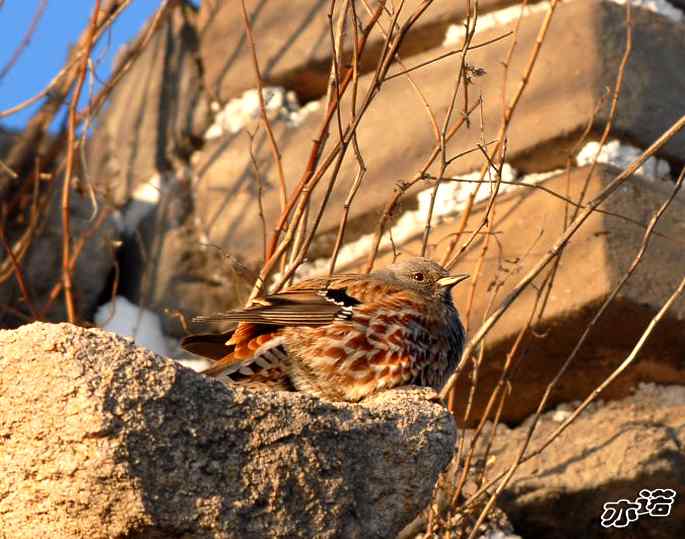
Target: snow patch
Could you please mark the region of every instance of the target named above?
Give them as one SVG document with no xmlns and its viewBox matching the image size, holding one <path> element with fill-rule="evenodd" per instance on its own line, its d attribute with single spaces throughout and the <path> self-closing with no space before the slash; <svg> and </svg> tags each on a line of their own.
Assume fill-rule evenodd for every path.
<svg viewBox="0 0 685 539">
<path fill-rule="evenodd" d="M 641 155 L 643 151 L 628 144 L 623 143 L 618 140 L 613 140 L 604 145 L 601 149 L 599 143 L 594 141 L 587 143 L 580 151 L 576 157 L 577 166 L 583 166 L 590 165 L 599 150 L 599 155 L 597 159 L 597 163 L 608 164 L 624 169 L 631 163 Z M 666 160 L 650 157 L 636 172 L 652 180 L 661 180 L 670 177 L 671 173 L 670 166 Z"/>
<path fill-rule="evenodd" d="M 161 320 L 157 314 L 149 310 L 141 308 L 122 296 L 116 296 L 115 300 L 99 307 L 95 314 L 95 323 L 103 329 L 117 334 L 123 337 L 129 337 L 134 339 L 135 344 L 165 357 L 169 356 L 167 345 L 162 329 Z"/>
<path fill-rule="evenodd" d="M 116 214 L 117 223 L 121 232 L 131 235 L 136 231 L 140 222 L 156 208 L 161 196 L 162 183 L 162 178 L 160 174 L 154 174 L 151 178 L 137 187 L 134 191 L 129 202 L 124 209 Z"/>
<path fill-rule="evenodd" d="M 259 94 L 257 89 L 251 89 L 244 92 L 241 97 L 230 99 L 223 108 L 217 103 L 212 103 L 212 109 L 215 113 L 214 122 L 207 130 L 204 136 L 206 140 L 217 138 L 227 134 L 236 134 L 246 125 L 260 117 L 261 113 L 260 109 Z M 270 120 L 280 120 L 285 122 L 287 126 L 294 127 L 300 125 L 308 114 L 320 108 L 320 103 L 316 100 L 301 107 L 294 92 L 288 91 L 281 87 L 263 87 L 262 94 L 264 99 L 267 116 Z"/>
<path fill-rule="evenodd" d="M 650 11 L 663 16 L 674 22 L 682 22 L 685 18 L 685 14 L 679 9 L 672 4 L 665 0 L 631 0 L 631 5 L 643 9 Z M 622 5 L 625 5 L 625 0 L 609 0 L 615 3 Z"/>
</svg>

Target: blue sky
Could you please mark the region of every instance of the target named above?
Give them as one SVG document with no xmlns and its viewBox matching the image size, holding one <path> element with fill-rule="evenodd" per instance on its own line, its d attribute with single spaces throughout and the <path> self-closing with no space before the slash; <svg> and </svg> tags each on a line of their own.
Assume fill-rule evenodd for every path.
<svg viewBox="0 0 685 539">
<path fill-rule="evenodd" d="M 14 66 L 4 78 L 0 79 L 0 111 L 11 107 L 34 95 L 44 88 L 64 64 L 70 44 L 75 43 L 89 19 L 96 0 L 47 0 L 47 7 L 29 45 L 23 52 Z M 129 6 L 112 27 L 109 33 L 104 35 L 93 57 L 97 62 L 96 72 L 100 81 L 105 81 L 111 72 L 112 60 L 120 46 L 135 36 L 160 4 L 160 0 L 133 0 Z M 21 42 L 42 0 L 0 0 L 0 73 L 6 65 Z M 12 116 L 0 118 L 0 126 L 18 128 L 23 127 L 41 102 Z M 93 91 L 97 92 L 100 85 L 96 79 Z M 89 89 L 84 85 L 84 95 Z"/>
</svg>

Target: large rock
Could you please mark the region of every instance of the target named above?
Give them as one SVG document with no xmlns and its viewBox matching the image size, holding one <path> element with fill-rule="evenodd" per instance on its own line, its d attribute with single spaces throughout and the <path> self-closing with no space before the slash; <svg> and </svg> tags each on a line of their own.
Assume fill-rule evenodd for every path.
<svg viewBox="0 0 685 539">
<path fill-rule="evenodd" d="M 625 44 L 624 9 L 620 6 L 595 0 L 579 0 L 558 6 L 527 88 L 519 104 L 508 132 L 507 160 L 522 171 L 550 170 L 565 163 L 571 148 L 592 119 L 597 103 L 606 96 L 606 88 L 613 86 Z M 346 240 L 370 231 L 399 182 L 412 178 L 422 167 L 436 142 L 426 109 L 404 77 L 398 77 L 385 83 L 359 125 L 357 138 L 368 169 L 363 186 L 352 203 Z M 685 74 L 671 68 L 679 62 L 685 49 L 685 34 L 680 26 L 656 14 L 637 9 L 633 10 L 633 51 L 625 72 L 625 79 L 613 131 L 646 148 L 685 111 L 685 106 L 678 89 L 685 86 Z M 259 189 L 249 151 L 249 137 L 232 135 L 209 142 L 194 159 L 193 168 L 197 176 L 197 209 L 209 240 L 257 268 L 262 255 L 262 226 L 259 216 Z M 502 65 L 512 41 L 508 38 L 470 52 L 467 61 L 486 70 L 486 76 L 474 78 L 470 96 L 484 95 L 484 123 L 482 133 L 479 119 L 469 129 L 463 128 L 448 145 L 447 156 L 456 155 L 496 136 L 501 119 Z M 324 113 L 322 109 L 309 115 L 297 129 L 277 123 L 274 128 L 282 155 L 288 193 L 292 192 L 304 170 Z M 411 73 L 440 122 L 448 108 L 459 59 L 454 56 Z M 320 256 L 332 247 L 341 212 L 357 170 L 356 156 L 349 150 L 318 231 L 331 240 L 314 249 L 310 256 Z M 266 138 L 260 133 L 254 145 L 256 158 L 264 184 L 263 203 L 268 232 L 272 230 L 280 211 L 278 176 Z M 519 84 L 544 14 L 538 13 L 522 19 L 516 50 L 508 71 L 507 94 L 512 97 Z M 449 165 L 447 174 L 461 174 L 481 167 L 484 157 L 475 150 Z M 685 133 L 680 134 L 664 147 L 663 155 L 680 161 Z M 314 191 L 311 215 L 318 208 L 330 177 L 327 173 Z M 477 44 L 504 34 L 509 27 L 499 26 L 476 35 Z M 408 64 L 417 65 L 446 51 L 440 48 L 412 57 Z M 608 107 L 602 107 L 594 118 L 593 131 L 601 130 L 607 121 Z M 360 78 L 360 96 L 371 81 L 371 75 Z M 335 124 L 331 130 L 333 140 L 338 140 Z M 438 172 L 437 161 L 429 171 Z M 567 51 L 584 51 L 570 56 Z"/>
<path fill-rule="evenodd" d="M 327 15 L 331 4 L 328 0 L 271 0 L 267 2 L 245 1 L 251 21 L 262 78 L 268 83 L 281 85 L 294 90 L 304 99 L 317 98 L 326 93 L 331 59 L 330 23 Z M 205 0 L 201 5 L 199 19 L 201 56 L 204 67 L 207 88 L 214 99 L 224 102 L 245 90 L 256 86 L 252 55 L 239 5 L 229 0 Z M 407 35 L 400 53 L 403 58 L 439 45 L 442 41 L 449 24 L 461 21 L 466 15 L 466 3 L 434 1 Z M 377 27 L 371 32 L 364 57 L 359 68 L 363 73 L 375 68 L 384 42 L 384 36 Z M 480 13 L 513 3 L 515 0 L 484 0 L 478 4 Z M 398 24 L 402 23 L 423 3 L 416 0 L 410 0 L 404 3 Z M 345 53 L 348 57 L 353 49 L 353 31 L 348 29 L 344 43 Z M 357 6 L 357 14 L 363 24 L 368 24 L 369 17 L 363 3 Z M 385 12 L 380 19 L 385 29 L 389 29 L 392 16 Z M 336 18 L 345 2 L 340 2 L 336 6 Z M 367 4 L 375 10 L 378 2 L 373 0 Z M 388 12 L 393 12 L 388 2 Z"/>
<path fill-rule="evenodd" d="M 547 448 L 538 456 L 521 465 L 498 501 L 522 537 L 586 538 L 631 537 L 672 538 L 685 536 L 685 505 L 682 501 L 685 467 L 683 418 L 685 414 L 685 387 L 645 385 L 625 400 L 593 406 L 581 415 Z M 622 499 L 634 501 L 642 489 L 674 489 L 677 493 L 670 515 L 662 518 L 644 515 L 624 528 L 616 527 L 605 529 L 600 525 L 604 504 Z M 514 461 L 528 431 L 530 419 L 513 431 L 500 425 L 492 447 L 488 477 L 506 470 Z M 555 430 L 574 407 L 566 406 L 542 416 L 531 445 L 531 449 Z M 485 431 L 483 440 L 490 434 Z"/>
<path fill-rule="evenodd" d="M 113 90 L 107 108 L 97 117 L 97 126 L 88 150 L 90 174 L 116 205 L 125 204 L 137 186 L 153 176 L 178 168 L 178 161 L 184 161 L 197 146 L 208 123 L 209 110 L 201 79 L 201 69 L 198 62 L 198 36 L 195 28 L 196 10 L 186 1 L 174 2 L 143 51 Z"/>
<path fill-rule="evenodd" d="M 641 244 L 644 230 L 639 224 L 648 222 L 652 214 L 670 195 L 672 184 L 649 181 L 636 175 L 601 206 L 607 213 L 594 213 L 577 232 L 565 249 L 554 278 L 554 284 L 542 315 L 536 315 L 533 325 L 519 348 L 518 365 L 512 380 L 514 397 L 508 400 L 502 415 L 505 422 L 520 422 L 536 409 L 546 387 L 568 356 L 596 311 L 628 269 Z M 550 396 L 549 406 L 585 397 L 623 361 L 654 315 L 677 286 L 682 276 L 682 247 L 678 241 L 685 230 L 685 197 L 677 197 L 660 221 L 649 247 L 639 267 L 591 332 L 587 341 Z M 495 207 L 493 226 L 497 241 L 491 241 L 479 275 L 455 288 L 454 299 L 471 332 L 476 331 L 487 315 L 493 291 L 500 286 L 491 309 L 495 309 L 519 281 L 553 245 L 563 230 L 566 207 L 565 201 L 545 191 L 520 186 L 513 192 L 500 196 Z M 685 302 L 677 301 L 657 327 L 637 359 L 602 395 L 608 399 L 625 397 L 641 382 L 654 382 L 662 384 L 685 384 Z M 471 415 L 472 421 L 478 421 L 499 378 L 508 352 L 536 306 L 536 287 L 529 287 L 503 316 L 487 336 L 485 354 L 478 373 L 478 384 Z M 592 199 L 620 170 L 601 165 L 587 180 L 589 168 L 581 168 L 546 180 L 540 186 L 576 201 L 586 187 L 585 201 Z M 434 227 L 432 232 L 430 255 L 440 261 L 456 228 L 458 216 Z M 453 271 L 474 274 L 485 236 L 479 236 L 463 254 Z M 457 388 L 457 417 L 461 418 L 468 398 L 470 383 L 467 376 L 462 376 Z M 400 247 L 405 256 L 417 255 L 421 249 L 420 230 L 415 239 Z M 476 207 L 466 225 L 466 231 L 475 230 L 483 218 L 484 204 Z M 392 252 L 379 257 L 376 267 L 382 267 L 393 259 Z M 476 283 L 470 316 L 466 317 L 470 288 Z M 533 282 L 539 288 L 549 272 L 545 272 Z"/>
<path fill-rule="evenodd" d="M 400 390 L 385 392 L 358 405 L 329 403 L 301 394 L 258 393 L 229 388 L 100 330 L 37 323 L 0 333 L 0 515 L 3 537 L 264 537 L 393 537 L 429 500 L 434 483 L 452 455 L 456 427 L 451 417 L 428 390 Z"/>
</svg>

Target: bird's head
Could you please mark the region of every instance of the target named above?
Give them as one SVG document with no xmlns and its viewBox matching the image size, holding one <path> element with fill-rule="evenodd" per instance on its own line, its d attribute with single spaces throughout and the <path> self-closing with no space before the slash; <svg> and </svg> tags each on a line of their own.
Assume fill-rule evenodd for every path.
<svg viewBox="0 0 685 539">
<path fill-rule="evenodd" d="M 398 280 L 407 286 L 424 294 L 437 297 L 450 298 L 452 288 L 460 282 L 468 278 L 468 274 L 451 274 L 440 265 L 426 258 L 420 257 L 412 257 L 396 263 L 376 272 L 379 275 L 384 275 L 392 279 Z"/>
</svg>

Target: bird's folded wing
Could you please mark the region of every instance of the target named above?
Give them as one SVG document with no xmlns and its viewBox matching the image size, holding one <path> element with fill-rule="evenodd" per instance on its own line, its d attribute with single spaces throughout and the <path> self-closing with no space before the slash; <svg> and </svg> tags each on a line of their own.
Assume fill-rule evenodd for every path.
<svg viewBox="0 0 685 539">
<path fill-rule="evenodd" d="M 337 318 L 344 309 L 360 302 L 345 295 L 343 289 L 311 289 L 309 290 L 291 290 L 260 298 L 254 306 L 243 309 L 194 318 L 198 322 L 209 322 L 230 320 L 278 326 L 314 326 L 328 324 Z"/>
</svg>

